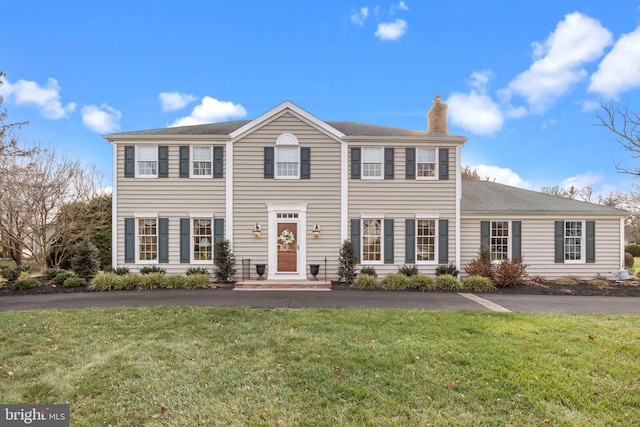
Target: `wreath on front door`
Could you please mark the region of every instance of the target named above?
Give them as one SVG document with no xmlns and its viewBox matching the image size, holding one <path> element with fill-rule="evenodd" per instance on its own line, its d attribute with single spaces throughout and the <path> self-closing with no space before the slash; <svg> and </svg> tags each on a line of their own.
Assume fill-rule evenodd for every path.
<svg viewBox="0 0 640 427">
<path fill-rule="evenodd" d="M 295 236 L 293 232 L 287 229 L 285 229 L 281 234 L 279 238 L 281 240 L 282 244 L 288 245 L 293 244 L 295 240 Z"/>
</svg>

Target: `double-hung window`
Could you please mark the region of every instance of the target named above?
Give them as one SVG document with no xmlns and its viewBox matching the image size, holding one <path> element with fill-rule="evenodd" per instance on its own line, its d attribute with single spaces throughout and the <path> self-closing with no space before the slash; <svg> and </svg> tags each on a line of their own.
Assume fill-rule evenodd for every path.
<svg viewBox="0 0 640 427">
<path fill-rule="evenodd" d="M 158 176 L 158 146 L 137 146 L 137 176 L 140 177 L 154 177 L 154 178 Z"/>
<path fill-rule="evenodd" d="M 300 178 L 300 150 L 298 146 L 276 146 L 276 178 L 295 179 Z"/>
<path fill-rule="evenodd" d="M 158 229 L 157 218 L 137 218 L 137 262 L 158 262 Z"/>
<path fill-rule="evenodd" d="M 212 227 L 213 219 L 211 218 L 192 218 L 192 258 L 193 262 L 211 262 L 213 259 L 213 225 Z"/>
<path fill-rule="evenodd" d="M 509 221 L 491 221 L 490 247 L 491 259 L 493 261 L 501 261 L 510 258 L 509 250 L 510 246 L 510 242 Z"/>
<path fill-rule="evenodd" d="M 362 179 L 383 179 L 384 175 L 384 147 L 364 147 L 362 150 Z"/>
<path fill-rule="evenodd" d="M 382 259 L 382 219 L 362 219 L 362 263 L 373 262 L 380 262 Z"/>
<path fill-rule="evenodd" d="M 213 152 L 212 147 L 203 147 L 196 146 L 192 147 L 191 176 L 196 177 L 211 178 L 212 176 Z"/>
<path fill-rule="evenodd" d="M 418 179 L 437 179 L 437 149 L 433 148 L 418 148 L 416 151 L 416 175 Z"/>
<path fill-rule="evenodd" d="M 416 248 L 416 259 L 419 263 L 423 261 L 427 262 L 436 260 L 436 242 L 437 240 L 436 219 L 417 219 Z"/>
<path fill-rule="evenodd" d="M 584 222 L 580 221 L 565 221 L 564 226 L 564 258 L 565 262 L 583 262 L 585 258 L 584 229 Z"/>
</svg>

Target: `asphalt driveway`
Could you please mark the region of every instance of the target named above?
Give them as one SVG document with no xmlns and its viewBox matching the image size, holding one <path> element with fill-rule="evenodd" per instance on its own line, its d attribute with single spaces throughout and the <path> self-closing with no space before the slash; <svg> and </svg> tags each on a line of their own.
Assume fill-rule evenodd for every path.
<svg viewBox="0 0 640 427">
<path fill-rule="evenodd" d="M 438 292 L 404 292 L 349 290 L 319 291 L 242 291 L 227 289 L 200 289 L 194 290 L 122 291 L 14 296 L 0 297 L 0 311 L 60 308 L 169 306 L 238 307 L 269 308 L 337 308 L 359 307 L 382 308 L 400 308 L 434 310 L 508 311 L 580 313 L 640 314 L 640 298 L 626 297 L 590 297 L 568 296 L 530 295 L 477 294 Z"/>
</svg>

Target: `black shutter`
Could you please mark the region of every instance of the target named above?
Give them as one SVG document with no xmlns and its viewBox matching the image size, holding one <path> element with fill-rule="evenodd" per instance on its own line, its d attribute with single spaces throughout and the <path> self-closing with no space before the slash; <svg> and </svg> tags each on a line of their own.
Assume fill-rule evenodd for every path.
<svg viewBox="0 0 640 427">
<path fill-rule="evenodd" d="M 190 174 L 189 172 L 190 168 L 189 166 L 190 150 L 189 146 L 179 146 L 179 177 L 184 178 L 188 178 Z"/>
<path fill-rule="evenodd" d="M 124 243 L 125 241 L 124 253 L 125 263 L 131 263 L 135 262 L 135 247 L 134 243 L 135 239 L 135 218 L 125 218 L 124 227 L 125 236 Z"/>
<path fill-rule="evenodd" d="M 125 162 L 124 165 L 124 177 L 135 177 L 135 146 L 125 146 L 124 149 Z"/>
<path fill-rule="evenodd" d="M 190 263 L 190 218 L 180 218 L 180 263 Z"/>
<path fill-rule="evenodd" d="M 168 146 L 158 146 L 158 178 L 164 178 L 168 177 Z"/>
<path fill-rule="evenodd" d="M 481 237 L 481 249 L 485 248 L 490 251 L 490 221 L 481 221 L 480 225 L 481 229 L 480 231 Z"/>
<path fill-rule="evenodd" d="M 555 221 L 554 242 L 555 240 L 555 263 L 564 263 L 564 221 Z"/>
<path fill-rule="evenodd" d="M 214 253 L 213 251 L 214 260 L 215 262 L 215 258 L 217 247 L 217 243 L 222 242 L 224 239 L 224 219 L 222 218 L 215 218 L 214 221 Z"/>
<path fill-rule="evenodd" d="M 384 148 L 384 179 L 394 179 L 394 148 Z"/>
<path fill-rule="evenodd" d="M 264 147 L 264 179 L 274 179 L 274 147 Z"/>
<path fill-rule="evenodd" d="M 512 221 L 511 226 L 512 224 L 512 237 L 511 235 L 512 248 L 511 249 L 512 259 L 514 259 L 522 257 L 522 251 L 521 247 L 522 243 L 521 234 L 521 221 Z"/>
<path fill-rule="evenodd" d="M 415 263 L 416 256 L 415 252 L 416 242 L 416 230 L 415 219 L 405 219 L 405 263 L 410 264 Z"/>
<path fill-rule="evenodd" d="M 361 179 L 361 147 L 351 147 L 351 179 Z"/>
<path fill-rule="evenodd" d="M 439 220 L 438 229 L 438 246 L 439 250 L 438 257 L 438 264 L 449 264 L 448 253 L 448 220 L 444 220 Z"/>
<path fill-rule="evenodd" d="M 158 218 L 158 263 L 168 263 L 168 222 L 169 222 L 168 218 Z"/>
<path fill-rule="evenodd" d="M 394 264 L 394 219 L 384 219 L 383 234 L 384 232 L 384 264 Z"/>
<path fill-rule="evenodd" d="M 586 221 L 586 263 L 595 263 L 596 259 L 595 258 L 595 221 Z"/>
<path fill-rule="evenodd" d="M 351 225 L 350 236 L 356 263 L 360 263 L 360 254 L 361 250 L 360 249 L 361 245 L 360 236 L 360 219 L 351 219 L 350 224 Z"/>
<path fill-rule="evenodd" d="M 223 178 L 223 169 L 224 147 L 220 146 L 215 146 L 217 147 L 213 147 L 213 178 Z"/>
<path fill-rule="evenodd" d="M 416 179 L 416 148 L 406 148 L 406 179 Z"/>
<path fill-rule="evenodd" d="M 300 167 L 300 179 L 310 179 L 310 148 L 306 147 L 302 147 L 304 148 L 300 148 L 300 160 L 301 158 Z"/>
<path fill-rule="evenodd" d="M 449 180 L 449 148 L 440 148 L 438 153 L 439 169 L 439 180 Z"/>
</svg>

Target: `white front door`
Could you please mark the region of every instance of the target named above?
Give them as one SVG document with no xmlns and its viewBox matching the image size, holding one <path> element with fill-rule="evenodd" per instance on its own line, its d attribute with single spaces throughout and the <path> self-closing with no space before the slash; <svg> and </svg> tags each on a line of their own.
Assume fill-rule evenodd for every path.
<svg viewBox="0 0 640 427">
<path fill-rule="evenodd" d="M 306 204 L 304 205 L 268 205 L 269 213 L 269 229 L 268 236 L 269 240 L 268 273 L 267 279 L 306 279 Z"/>
</svg>

